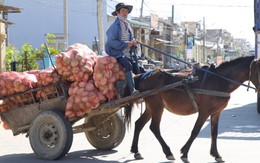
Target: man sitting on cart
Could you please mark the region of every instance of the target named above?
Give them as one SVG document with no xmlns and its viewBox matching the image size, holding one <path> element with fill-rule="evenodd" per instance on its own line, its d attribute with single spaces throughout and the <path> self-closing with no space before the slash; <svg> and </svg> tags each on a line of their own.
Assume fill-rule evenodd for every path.
<svg viewBox="0 0 260 163">
<path fill-rule="evenodd" d="M 107 54 L 116 58 L 119 64 L 123 67 L 125 74 L 126 79 L 131 95 L 134 95 L 139 93 L 139 91 L 135 89 L 135 82 L 134 82 L 132 74 L 133 70 L 133 61 L 130 53 L 134 51 L 130 49 L 135 48 L 138 43 L 138 42 L 134 37 L 132 30 L 128 22 L 127 21 L 127 17 L 129 13 L 131 13 L 133 6 L 124 4 L 125 3 L 118 3 L 115 7 L 115 11 L 111 13 L 113 16 L 117 16 L 116 20 L 114 22 L 109 28 L 106 33 L 107 35 L 107 41 L 105 46 L 105 50 Z"/>
</svg>

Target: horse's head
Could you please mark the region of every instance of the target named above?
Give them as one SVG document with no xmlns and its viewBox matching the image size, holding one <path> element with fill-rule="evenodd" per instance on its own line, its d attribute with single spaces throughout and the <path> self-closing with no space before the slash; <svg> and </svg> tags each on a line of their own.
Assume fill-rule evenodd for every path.
<svg viewBox="0 0 260 163">
<path fill-rule="evenodd" d="M 256 59 L 258 60 L 253 60 L 250 66 L 249 71 L 249 79 L 254 85 L 259 92 L 260 90 L 260 59 Z"/>
</svg>

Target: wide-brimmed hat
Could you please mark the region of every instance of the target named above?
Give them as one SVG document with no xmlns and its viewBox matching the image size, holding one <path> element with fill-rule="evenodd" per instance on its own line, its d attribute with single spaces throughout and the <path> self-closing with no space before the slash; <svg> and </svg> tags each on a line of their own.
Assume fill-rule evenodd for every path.
<svg viewBox="0 0 260 163">
<path fill-rule="evenodd" d="M 116 16 L 117 15 L 116 11 L 118 11 L 122 8 L 127 8 L 128 10 L 128 14 L 131 13 L 131 12 L 133 8 L 134 7 L 130 5 L 126 5 L 125 3 L 118 3 L 115 7 L 115 12 L 114 10 L 111 14 L 114 16 Z"/>
</svg>

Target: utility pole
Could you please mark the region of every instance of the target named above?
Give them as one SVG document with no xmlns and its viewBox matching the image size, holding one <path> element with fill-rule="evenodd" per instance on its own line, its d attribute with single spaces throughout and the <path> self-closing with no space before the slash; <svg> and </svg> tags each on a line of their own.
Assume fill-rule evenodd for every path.
<svg viewBox="0 0 260 163">
<path fill-rule="evenodd" d="M 137 32 L 136 37 L 139 41 L 142 41 L 142 27 L 140 26 Z M 140 15 L 139 20 L 142 21 L 143 15 L 143 6 L 144 0 L 141 1 Z"/>
<path fill-rule="evenodd" d="M 65 48 L 68 46 L 68 0 L 64 0 L 64 5 L 63 3 L 64 10 L 63 8 L 64 15 L 63 13 L 64 19 L 63 17 L 64 23 L 64 34 Z"/>
<path fill-rule="evenodd" d="M 98 28 L 99 42 L 100 48 L 98 49 L 104 50 L 104 33 L 103 18 L 103 0 L 97 0 L 97 16 Z M 98 53 L 100 56 L 101 51 L 99 51 Z"/>
<path fill-rule="evenodd" d="M 143 6 L 144 0 L 142 0 L 141 3 L 140 15 L 140 19 L 142 19 L 143 15 Z"/>
<path fill-rule="evenodd" d="M 171 22 L 173 25 L 174 21 L 174 5 L 172 5 L 172 17 Z"/>
<path fill-rule="evenodd" d="M 205 52 L 205 48 L 206 36 L 206 32 L 205 21 L 205 17 L 203 17 L 203 50 L 202 63 L 206 63 L 206 59 L 207 59 Z"/>
</svg>

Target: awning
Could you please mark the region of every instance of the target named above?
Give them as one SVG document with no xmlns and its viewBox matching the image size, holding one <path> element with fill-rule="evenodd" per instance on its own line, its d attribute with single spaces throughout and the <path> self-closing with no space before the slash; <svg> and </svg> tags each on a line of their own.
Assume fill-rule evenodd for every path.
<svg viewBox="0 0 260 163">
<path fill-rule="evenodd" d="M 3 11 L 7 13 L 20 13 L 20 11 L 21 13 L 20 8 L 9 6 L 0 5 L 0 11 Z"/>
<path fill-rule="evenodd" d="M 145 28 L 150 28 L 150 25 L 145 23 L 134 20 L 132 20 L 128 19 L 127 21 L 132 25 Z"/>
</svg>

